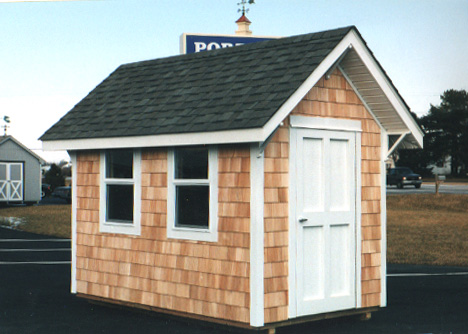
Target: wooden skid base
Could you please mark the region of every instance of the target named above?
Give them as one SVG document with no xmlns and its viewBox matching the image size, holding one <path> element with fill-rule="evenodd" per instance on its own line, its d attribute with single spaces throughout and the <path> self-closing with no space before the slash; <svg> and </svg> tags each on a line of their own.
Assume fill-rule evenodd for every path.
<svg viewBox="0 0 468 334">
<path fill-rule="evenodd" d="M 134 303 L 110 299 L 78 293 L 76 297 L 86 299 L 90 302 L 103 305 L 115 305 L 115 306 L 135 309 L 159 313 L 176 319 L 180 321 L 203 321 L 205 326 L 218 326 L 242 329 L 253 331 L 261 331 L 270 334 L 274 334 L 277 328 L 315 321 L 344 317 L 360 315 L 362 320 L 369 320 L 372 312 L 378 311 L 381 307 L 374 307 L 348 310 L 301 317 L 264 325 L 263 327 L 253 327 L 246 323 L 232 321 L 208 317 L 200 315 L 180 312 Z"/>
</svg>

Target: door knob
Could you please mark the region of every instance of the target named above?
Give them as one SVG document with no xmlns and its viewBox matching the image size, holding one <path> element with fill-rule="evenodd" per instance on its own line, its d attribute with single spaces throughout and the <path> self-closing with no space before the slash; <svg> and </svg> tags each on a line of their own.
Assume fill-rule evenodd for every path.
<svg viewBox="0 0 468 334">
<path fill-rule="evenodd" d="M 304 223 L 304 222 L 308 221 L 308 219 L 304 217 L 299 217 L 299 221 L 300 223 Z"/>
</svg>

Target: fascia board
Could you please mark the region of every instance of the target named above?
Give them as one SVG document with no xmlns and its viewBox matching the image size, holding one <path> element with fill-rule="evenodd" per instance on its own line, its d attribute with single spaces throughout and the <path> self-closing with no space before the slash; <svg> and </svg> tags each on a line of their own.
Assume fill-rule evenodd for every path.
<svg viewBox="0 0 468 334">
<path fill-rule="evenodd" d="M 150 147 L 164 147 L 194 145 L 209 145 L 220 144 L 243 143 L 260 142 L 264 136 L 264 129 L 258 128 L 257 129 L 235 130 L 213 132 L 173 134 L 163 135 L 124 137 L 100 138 L 77 139 L 69 140 L 59 140 L 43 141 L 43 150 L 47 151 L 66 150 L 110 149 L 115 148 Z"/>
<path fill-rule="evenodd" d="M 386 75 L 384 74 L 374 58 L 369 51 L 367 47 L 355 31 L 351 31 L 352 38 L 352 46 L 359 56 L 361 60 L 371 73 L 375 80 L 407 127 L 421 148 L 423 147 L 423 133 L 410 114 L 410 112 L 395 89 L 392 83 L 388 79 Z"/>
</svg>

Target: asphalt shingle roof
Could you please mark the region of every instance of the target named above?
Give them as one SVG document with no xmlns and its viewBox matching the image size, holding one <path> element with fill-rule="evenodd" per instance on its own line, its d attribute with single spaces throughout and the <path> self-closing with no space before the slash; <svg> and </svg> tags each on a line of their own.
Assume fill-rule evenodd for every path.
<svg viewBox="0 0 468 334">
<path fill-rule="evenodd" d="M 296 90 L 353 27 L 339 29 L 244 45 L 232 48 L 133 63 L 120 66 L 73 108 L 41 137 L 42 141 L 95 138 L 137 136 L 259 128 L 263 127 L 281 106 Z"/>
</svg>

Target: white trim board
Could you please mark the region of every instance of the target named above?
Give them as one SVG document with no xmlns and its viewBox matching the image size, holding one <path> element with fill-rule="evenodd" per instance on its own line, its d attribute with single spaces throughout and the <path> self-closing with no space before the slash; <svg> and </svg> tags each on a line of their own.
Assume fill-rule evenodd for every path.
<svg viewBox="0 0 468 334">
<path fill-rule="evenodd" d="M 381 299 L 380 303 L 383 308 L 387 305 L 387 284 L 386 280 L 387 268 L 387 216 L 386 193 L 386 168 L 385 161 L 387 157 L 386 153 L 384 149 L 388 147 L 388 136 L 385 131 L 386 130 L 381 129 L 381 160 L 380 164 L 381 180 L 381 198 L 380 202 L 381 206 Z"/>
<path fill-rule="evenodd" d="M 43 149 L 52 151 L 69 149 L 78 150 L 95 149 L 118 148 L 149 147 L 171 147 L 178 146 L 201 145 L 241 143 L 262 142 L 268 137 L 262 128 L 257 129 L 235 130 L 196 133 L 182 133 L 158 135 L 123 137 L 101 138 L 43 141 Z"/>
<path fill-rule="evenodd" d="M 71 293 L 77 293 L 77 281 L 76 277 L 77 265 L 77 197 L 77 174 L 78 170 L 77 163 L 77 152 L 68 152 L 71 159 L 72 166 L 74 166 L 72 169 L 72 202 L 71 233 L 72 234 L 71 245 Z"/>
<path fill-rule="evenodd" d="M 250 181 L 251 187 L 250 220 L 250 326 L 260 327 L 264 325 L 264 157 L 261 153 L 261 149 L 258 145 L 252 144 L 250 150 Z"/>
<path fill-rule="evenodd" d="M 290 116 L 290 123 L 291 127 L 296 128 L 304 128 L 324 130 L 345 131 L 358 132 L 362 132 L 361 121 L 342 119 L 319 117 L 295 116 Z"/>
</svg>

